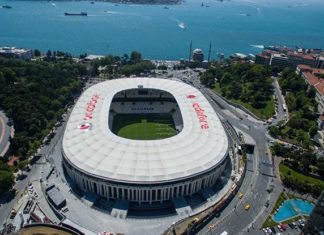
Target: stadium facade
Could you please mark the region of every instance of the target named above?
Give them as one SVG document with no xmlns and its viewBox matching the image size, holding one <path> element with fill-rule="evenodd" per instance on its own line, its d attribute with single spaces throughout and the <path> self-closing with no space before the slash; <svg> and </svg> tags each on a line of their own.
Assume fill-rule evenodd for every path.
<svg viewBox="0 0 324 235">
<path fill-rule="evenodd" d="M 184 83 L 172 80 L 151 78 L 127 78 L 108 81 L 95 85 L 86 90 L 79 99 L 74 108 L 68 121 L 63 139 L 63 164 L 66 171 L 79 188 L 85 192 L 91 192 L 110 199 L 122 199 L 140 203 L 164 202 L 178 196 L 189 196 L 204 188 L 213 186 L 224 170 L 228 154 L 228 139 L 219 118 L 205 97 L 195 88 Z M 177 135 L 151 140 L 139 140 L 120 137 L 113 131 L 115 115 L 130 114 L 144 114 L 168 114 L 172 116 Z"/>
</svg>

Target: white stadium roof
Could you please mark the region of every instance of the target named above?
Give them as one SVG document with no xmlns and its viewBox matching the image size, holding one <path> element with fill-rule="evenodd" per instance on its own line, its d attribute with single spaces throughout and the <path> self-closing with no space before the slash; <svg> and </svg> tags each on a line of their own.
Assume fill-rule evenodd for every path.
<svg viewBox="0 0 324 235">
<path fill-rule="evenodd" d="M 219 118 L 205 97 L 195 88 L 180 82 L 165 79 L 147 78 L 128 78 L 108 81 L 97 84 L 86 90 L 79 99 L 74 108 L 67 124 L 63 140 L 63 147 L 65 156 L 74 167 L 85 173 L 101 178 L 118 182 L 140 183 L 167 182 L 185 179 L 209 170 L 219 164 L 225 159 L 228 149 L 228 139 Z M 110 104 L 115 94 L 122 90 L 138 88 L 139 84 L 146 88 L 163 90 L 172 94 L 176 100 L 181 111 L 183 122 L 183 130 L 173 137 L 159 140 L 133 140 L 120 137 L 111 132 L 108 122 Z M 93 110 L 92 119 L 85 120 L 88 104 L 95 94 L 99 97 Z M 202 125 L 208 125 L 208 129 L 203 129 Z"/>
</svg>

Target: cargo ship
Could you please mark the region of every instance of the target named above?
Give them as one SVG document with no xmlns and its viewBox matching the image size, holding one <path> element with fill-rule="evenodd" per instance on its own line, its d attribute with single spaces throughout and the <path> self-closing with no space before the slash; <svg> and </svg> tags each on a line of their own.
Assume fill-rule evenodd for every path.
<svg viewBox="0 0 324 235">
<path fill-rule="evenodd" d="M 65 12 L 64 15 L 67 16 L 87 16 L 87 13 L 86 12 L 76 13 L 69 13 Z"/>
</svg>

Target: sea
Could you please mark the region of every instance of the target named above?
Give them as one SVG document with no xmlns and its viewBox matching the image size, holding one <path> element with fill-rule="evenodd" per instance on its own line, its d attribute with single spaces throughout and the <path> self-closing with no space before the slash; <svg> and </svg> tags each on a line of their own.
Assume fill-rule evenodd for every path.
<svg viewBox="0 0 324 235">
<path fill-rule="evenodd" d="M 258 54 L 265 45 L 284 45 L 289 47 L 324 48 L 324 0 L 196 0 L 186 0 L 177 5 L 156 5 L 116 4 L 107 2 L 73 1 L 48 1 L 0 0 L 0 6 L 11 5 L 11 9 L 0 7 L 0 46 L 13 46 L 17 47 L 39 49 L 43 51 L 52 50 L 59 50 L 68 52 L 76 56 L 82 53 L 104 55 L 111 54 L 121 56 L 135 50 L 141 52 L 144 58 L 150 59 L 175 60 L 188 58 L 189 54 L 190 43 L 192 42 L 192 49 L 201 48 L 206 58 L 211 44 L 211 58 L 216 59 L 220 52 L 228 56 L 233 53 Z M 88 16 L 64 16 L 65 12 L 74 13 L 87 12 Z"/>
</svg>

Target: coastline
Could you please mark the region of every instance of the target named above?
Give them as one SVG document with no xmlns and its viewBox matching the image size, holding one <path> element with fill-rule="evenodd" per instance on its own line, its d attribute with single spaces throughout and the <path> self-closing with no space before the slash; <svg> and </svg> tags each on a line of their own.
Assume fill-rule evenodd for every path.
<svg viewBox="0 0 324 235">
<path fill-rule="evenodd" d="M 133 4 L 148 5 L 179 5 L 185 1 L 183 0 L 93 0 L 95 1 L 87 0 L 55 0 L 55 1 L 52 2 L 82 2 L 81 1 L 92 3 L 99 2 L 104 2 L 116 4 L 122 4 L 129 5 Z M 31 0 L 29 1 L 39 2 L 43 2 L 43 0 Z M 46 2 L 51 2 L 53 1 L 46 0 L 48 1 Z"/>
</svg>

